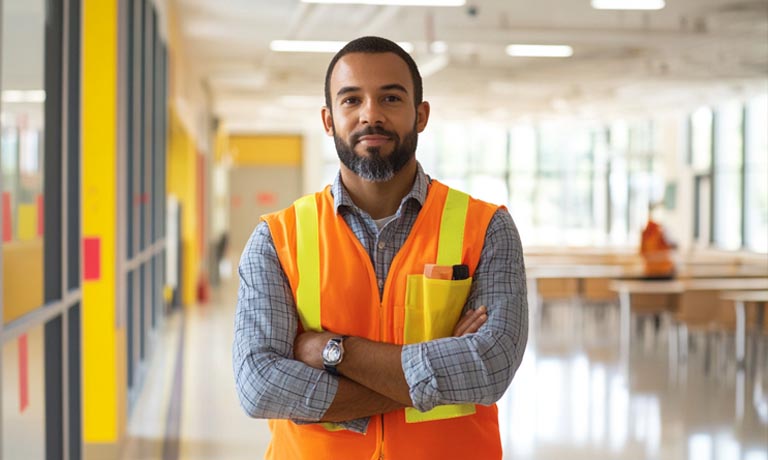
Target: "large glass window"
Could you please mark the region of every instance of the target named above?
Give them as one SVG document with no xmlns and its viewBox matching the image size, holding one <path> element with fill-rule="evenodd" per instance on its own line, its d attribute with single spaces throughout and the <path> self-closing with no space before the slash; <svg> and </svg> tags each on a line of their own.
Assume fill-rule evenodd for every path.
<svg viewBox="0 0 768 460">
<path fill-rule="evenodd" d="M 593 169 L 592 146 L 594 127 L 582 124 L 555 121 L 541 123 L 538 128 L 538 156 L 536 176 L 537 180 L 534 195 L 535 217 L 537 232 L 546 235 L 546 240 L 539 242 L 545 244 L 583 244 L 588 238 L 592 228 L 593 180 Z"/>
<path fill-rule="evenodd" d="M 80 283 L 79 136 L 80 2 L 76 0 L 65 2 L 48 2 L 41 0 L 2 0 L 0 4 L 1 49 L 0 160 L 3 283 L 2 288 L 0 331 L 3 358 L 0 370 L 0 388 L 3 400 L 0 422 L 0 448 L 3 458 L 63 458 L 80 459 L 81 433 L 80 396 L 81 392 L 79 287 Z"/>
<path fill-rule="evenodd" d="M 507 159 L 507 128 L 502 125 L 487 123 L 472 124 L 468 132 L 469 143 L 468 147 L 469 157 L 469 177 L 467 178 L 466 191 L 477 198 L 494 203 L 506 203 L 509 197 L 506 176 L 508 170 Z"/>
<path fill-rule="evenodd" d="M 126 220 L 125 231 L 120 236 L 126 240 L 124 266 L 131 267 L 124 272 L 127 340 L 127 375 L 129 394 L 129 406 L 133 403 L 140 387 L 141 375 L 137 370 L 150 354 L 149 333 L 156 327 L 163 311 L 162 298 L 162 287 L 165 283 L 161 261 L 164 257 L 164 244 L 166 212 L 166 172 L 167 50 L 159 34 L 159 18 L 150 0 L 127 2 L 123 18 L 126 28 L 125 43 L 122 49 L 127 78 L 122 91 L 127 100 L 123 118 L 128 134 L 125 141 L 125 158 L 121 160 L 125 166 L 124 202 Z"/>
<path fill-rule="evenodd" d="M 714 197 L 714 244 L 720 248 L 734 250 L 741 247 L 742 177 L 743 149 L 742 120 L 743 107 L 738 101 L 731 101 L 718 108 L 715 119 L 715 148 L 714 185 L 716 193 Z"/>
<path fill-rule="evenodd" d="M 534 227 L 534 208 L 533 199 L 536 181 L 536 171 L 537 143 L 535 126 L 531 123 L 519 123 L 510 128 L 509 137 L 510 150 L 509 155 L 509 188 L 510 192 L 509 203 L 509 210 L 515 221 L 523 241 L 530 241 L 535 232 Z"/>
<path fill-rule="evenodd" d="M 711 109 L 707 107 L 702 107 L 695 111 L 691 116 L 691 161 L 692 165 L 696 171 L 709 171 L 711 166 L 712 144 L 712 131 L 713 115 Z"/>
<path fill-rule="evenodd" d="M 44 359 L 44 335 L 42 325 L 33 328 L 16 339 L 3 344 L 1 348 L 3 368 L 1 385 L 3 402 L 0 417 L 0 424 L 3 430 L 0 446 L 0 456 L 4 459 L 46 459 L 45 412 L 46 407 L 44 389 L 45 376 Z"/>
<path fill-rule="evenodd" d="M 3 275 L 3 320 L 7 323 L 42 305 L 43 301 L 44 165 L 45 92 L 44 86 L 45 34 L 45 1 L 5 0 L 2 4 L 2 62 L 1 66 L 2 100 L 1 118 L 2 130 L 2 199 Z"/>
<path fill-rule="evenodd" d="M 746 129 L 745 182 L 745 243 L 748 249 L 763 252 L 768 252 L 768 129 L 768 94 L 764 94 L 749 101 L 746 108 Z"/>
</svg>

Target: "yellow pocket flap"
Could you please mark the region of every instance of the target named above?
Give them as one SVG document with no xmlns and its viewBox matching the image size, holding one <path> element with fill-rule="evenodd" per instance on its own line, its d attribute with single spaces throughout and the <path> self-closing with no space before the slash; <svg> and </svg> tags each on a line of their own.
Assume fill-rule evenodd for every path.
<svg viewBox="0 0 768 460">
<path fill-rule="evenodd" d="M 451 336 L 464 308 L 470 290 L 472 279 L 458 280 L 441 280 L 424 278 L 423 292 L 424 312 L 424 340 L 429 340 Z"/>
<path fill-rule="evenodd" d="M 464 308 L 471 286 L 472 278 L 461 280 L 443 280 L 426 278 L 422 275 L 409 275 L 407 280 L 404 343 L 409 344 L 451 336 Z"/>
<path fill-rule="evenodd" d="M 476 412 L 476 408 L 474 404 L 461 404 L 457 405 L 446 405 L 438 406 L 426 412 L 421 412 L 413 408 L 405 408 L 406 423 L 415 423 L 438 420 L 454 418 L 475 414 Z"/>
</svg>

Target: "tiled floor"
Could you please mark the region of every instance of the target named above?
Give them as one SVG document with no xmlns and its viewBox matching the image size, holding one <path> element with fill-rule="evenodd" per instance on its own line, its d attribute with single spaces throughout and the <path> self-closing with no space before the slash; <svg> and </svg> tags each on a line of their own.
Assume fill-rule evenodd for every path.
<svg viewBox="0 0 768 460">
<path fill-rule="evenodd" d="M 499 403 L 505 459 L 613 459 L 768 460 L 768 353 L 762 353 L 763 366 L 753 366 L 746 372 L 737 372 L 733 359 L 732 342 L 724 354 L 714 338 L 710 341 L 712 360 L 705 366 L 706 336 L 692 336 L 692 347 L 687 362 L 674 362 L 669 359 L 666 334 L 655 334 L 651 322 L 635 327 L 629 364 L 619 362 L 616 307 L 586 306 L 578 316 L 569 305 L 553 305 L 543 309 L 537 333 L 532 331 L 525 359 L 507 394 Z M 230 353 L 236 286 L 231 285 L 214 293 L 211 304 L 193 308 L 183 317 L 172 317 L 164 327 L 147 374 L 147 380 L 132 413 L 124 458 L 135 460 L 172 458 L 230 460 L 262 458 L 270 436 L 264 421 L 248 419 L 238 406 L 230 364 Z M 182 392 L 178 430 L 167 424 L 173 370 L 180 338 L 184 339 Z M 164 441 L 165 432 L 178 432 L 177 444 L 173 439 Z"/>
</svg>

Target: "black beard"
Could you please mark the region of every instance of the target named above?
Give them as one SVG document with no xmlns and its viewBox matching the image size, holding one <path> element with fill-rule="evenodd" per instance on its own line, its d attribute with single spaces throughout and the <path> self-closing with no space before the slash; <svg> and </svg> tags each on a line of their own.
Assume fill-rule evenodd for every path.
<svg viewBox="0 0 768 460">
<path fill-rule="evenodd" d="M 339 159 L 348 168 L 361 178 L 373 182 L 384 182 L 390 180 L 415 156 L 418 135 L 414 124 L 413 130 L 406 134 L 402 141 L 396 133 L 385 130 L 379 127 L 368 127 L 351 135 L 349 144 L 334 133 L 334 141 Z M 392 139 L 395 144 L 393 151 L 389 156 L 382 156 L 380 147 L 367 147 L 368 156 L 362 156 L 355 153 L 352 146 L 356 145 L 360 137 L 366 135 L 383 135 Z"/>
</svg>

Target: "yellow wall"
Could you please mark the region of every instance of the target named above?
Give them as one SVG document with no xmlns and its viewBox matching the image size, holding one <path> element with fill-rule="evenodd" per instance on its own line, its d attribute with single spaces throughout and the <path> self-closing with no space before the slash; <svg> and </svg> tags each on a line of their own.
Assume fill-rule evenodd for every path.
<svg viewBox="0 0 768 460">
<path fill-rule="evenodd" d="M 116 380 L 125 362 L 125 349 L 117 346 L 124 338 L 125 330 L 116 326 L 116 251 L 117 191 L 116 186 L 117 136 L 117 0 L 86 0 L 83 5 L 82 158 L 83 237 L 100 239 L 100 278 L 83 282 L 83 388 L 84 442 L 89 443 L 117 443 L 121 435 L 121 427 L 126 417 L 122 402 L 125 398 L 125 380 Z"/>
<path fill-rule="evenodd" d="M 24 315 L 40 307 L 43 303 L 43 240 L 39 238 L 31 241 L 11 241 L 2 244 L 2 259 L 5 267 L 2 278 L 3 315 L 2 322 L 7 323 Z"/>
<path fill-rule="evenodd" d="M 241 166 L 276 165 L 289 166 L 297 166 L 301 164 L 302 150 L 302 136 L 294 135 L 265 135 L 261 136 L 231 136 L 229 140 L 229 151 L 231 152 L 234 165 Z"/>
<path fill-rule="evenodd" d="M 199 272 L 200 260 L 198 237 L 199 233 L 197 199 L 198 187 L 197 178 L 197 153 L 194 141 L 185 128 L 173 108 L 169 117 L 169 135 L 167 177 L 167 191 L 169 195 L 174 195 L 179 201 L 182 211 L 181 240 L 183 255 L 181 279 L 183 284 L 182 301 L 185 305 L 192 305 L 196 299 L 196 290 Z"/>
</svg>

